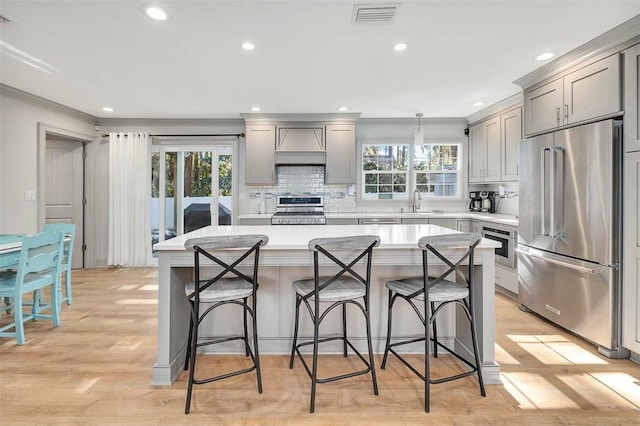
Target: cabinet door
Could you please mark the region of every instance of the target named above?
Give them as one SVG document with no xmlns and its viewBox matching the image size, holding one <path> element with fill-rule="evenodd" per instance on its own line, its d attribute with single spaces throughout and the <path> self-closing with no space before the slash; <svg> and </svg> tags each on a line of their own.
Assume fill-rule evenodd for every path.
<svg viewBox="0 0 640 426">
<path fill-rule="evenodd" d="M 495 118 L 485 121 L 485 139 L 486 143 L 485 154 L 485 165 L 484 182 L 495 182 L 500 181 L 501 175 L 501 128 L 500 117 L 495 117 Z"/>
<path fill-rule="evenodd" d="M 351 184 L 356 182 L 356 148 L 355 125 L 326 125 L 326 157 L 325 180 L 326 184 L 334 184 L 338 183 L 345 184 Z"/>
<path fill-rule="evenodd" d="M 477 221 L 472 221 L 472 226 L 473 232 L 481 235 L 482 231 L 482 223 Z"/>
<path fill-rule="evenodd" d="M 453 218 L 430 218 L 429 220 L 429 224 L 431 224 L 435 225 L 454 230 L 457 230 L 457 219 Z"/>
<path fill-rule="evenodd" d="M 518 108 L 501 115 L 501 130 L 502 134 L 501 139 L 501 157 L 502 161 L 501 178 L 502 181 L 518 181 L 518 149 L 519 143 L 522 138 L 522 109 Z"/>
<path fill-rule="evenodd" d="M 624 150 L 627 152 L 640 151 L 640 54 L 640 43 L 628 49 L 624 53 L 624 110 L 625 114 L 624 119 Z"/>
<path fill-rule="evenodd" d="M 470 127 L 469 132 L 469 176 L 468 181 L 471 183 L 480 183 L 484 181 L 485 157 L 485 138 L 484 123 L 480 123 L 480 124 Z"/>
<path fill-rule="evenodd" d="M 570 124 L 621 111 L 620 92 L 620 56 L 616 54 L 585 67 L 564 77 L 564 124 Z"/>
<path fill-rule="evenodd" d="M 640 285 L 639 281 L 640 273 L 640 217 L 638 213 L 640 209 L 640 150 L 632 153 L 625 154 L 624 167 L 624 203 L 623 222 L 624 234 L 623 283 L 622 287 L 623 301 L 622 323 L 624 324 L 622 342 L 623 346 L 636 353 L 640 353 Z"/>
<path fill-rule="evenodd" d="M 249 185 L 254 184 L 273 184 L 275 181 L 275 166 L 274 161 L 275 139 L 275 126 L 261 125 L 249 125 L 246 127 L 245 146 L 245 183 Z"/>
<path fill-rule="evenodd" d="M 558 127 L 561 123 L 561 108 L 563 104 L 563 79 L 559 79 L 524 94 L 524 126 L 525 134 L 529 135 Z"/>
<path fill-rule="evenodd" d="M 473 224 L 471 220 L 457 220 L 457 230 L 461 232 L 473 232 Z"/>
</svg>

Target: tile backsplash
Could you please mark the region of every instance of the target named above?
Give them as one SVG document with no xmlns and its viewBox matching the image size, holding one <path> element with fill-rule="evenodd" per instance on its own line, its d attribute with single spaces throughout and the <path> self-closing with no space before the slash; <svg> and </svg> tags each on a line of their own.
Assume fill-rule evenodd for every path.
<svg viewBox="0 0 640 426">
<path fill-rule="evenodd" d="M 325 212 L 356 211 L 356 200 L 355 185 L 339 184 L 325 184 L 325 166 L 278 166 L 276 170 L 277 176 L 277 186 L 252 186 L 248 192 L 249 213 L 271 213 L 275 211 L 277 195 L 281 195 L 289 193 L 296 194 L 315 194 L 324 196 Z"/>
</svg>

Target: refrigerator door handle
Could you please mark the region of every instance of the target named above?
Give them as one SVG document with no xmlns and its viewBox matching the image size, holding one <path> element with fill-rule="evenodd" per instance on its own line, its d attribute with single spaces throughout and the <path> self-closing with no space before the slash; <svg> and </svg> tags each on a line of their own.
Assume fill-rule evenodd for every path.
<svg viewBox="0 0 640 426">
<path fill-rule="evenodd" d="M 592 268 L 588 268 L 580 266 L 554 259 L 539 255 L 523 250 L 519 249 L 515 249 L 516 252 L 523 255 L 536 258 L 561 266 L 576 270 L 582 272 L 590 274 L 596 274 L 599 272 Z"/>
<path fill-rule="evenodd" d="M 549 236 L 546 226 L 546 205 L 545 201 L 546 189 L 546 171 L 545 167 L 546 163 L 546 152 L 551 151 L 552 147 L 542 147 L 541 150 L 540 175 L 540 192 L 541 190 L 540 205 L 541 231 L 541 235 L 545 236 Z"/>
<path fill-rule="evenodd" d="M 550 153 L 550 209 L 550 231 L 549 235 L 553 238 L 556 237 L 555 219 L 556 205 L 556 168 L 555 153 L 556 149 L 555 146 L 549 149 Z"/>
</svg>

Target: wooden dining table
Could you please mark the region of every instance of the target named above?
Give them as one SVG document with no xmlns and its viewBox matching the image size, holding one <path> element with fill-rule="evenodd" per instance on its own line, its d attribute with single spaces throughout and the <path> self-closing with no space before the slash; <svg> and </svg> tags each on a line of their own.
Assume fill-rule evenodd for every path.
<svg viewBox="0 0 640 426">
<path fill-rule="evenodd" d="M 21 247 L 22 247 L 22 241 L 25 234 L 0 234 L 0 270 L 11 269 L 17 268 L 19 260 Z"/>
</svg>

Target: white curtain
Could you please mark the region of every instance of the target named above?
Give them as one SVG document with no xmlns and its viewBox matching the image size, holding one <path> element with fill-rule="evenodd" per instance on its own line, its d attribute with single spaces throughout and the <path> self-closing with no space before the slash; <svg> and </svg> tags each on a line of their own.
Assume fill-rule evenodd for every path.
<svg viewBox="0 0 640 426">
<path fill-rule="evenodd" d="M 116 266 L 128 266 L 132 267 L 152 265 L 151 239 L 151 164 L 150 153 L 151 139 L 147 133 L 117 133 L 111 132 L 109 138 L 109 224 L 108 247 L 108 264 Z"/>
</svg>

